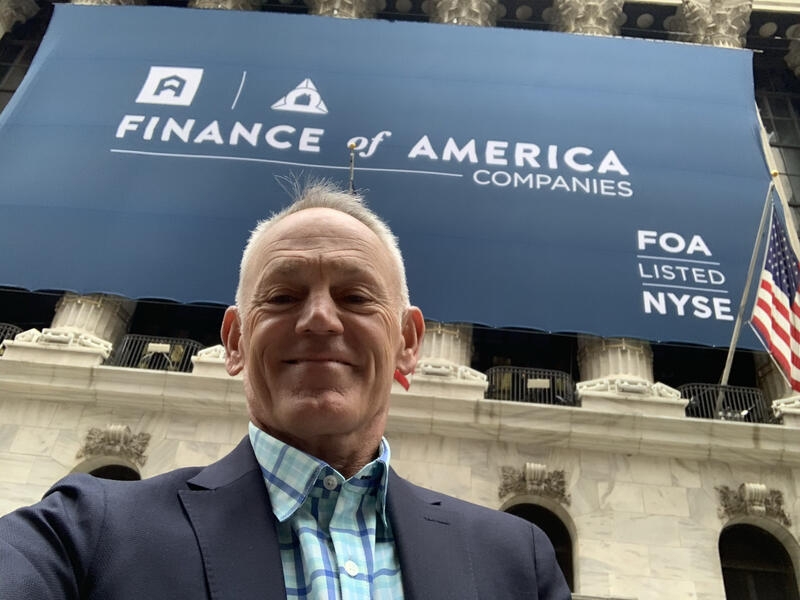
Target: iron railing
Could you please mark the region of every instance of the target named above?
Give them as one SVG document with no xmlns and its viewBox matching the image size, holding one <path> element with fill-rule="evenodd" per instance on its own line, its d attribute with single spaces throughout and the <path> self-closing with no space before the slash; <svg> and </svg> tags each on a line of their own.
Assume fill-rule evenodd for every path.
<svg viewBox="0 0 800 600">
<path fill-rule="evenodd" d="M 2 344 L 3 341 L 7 339 L 13 339 L 17 334 L 22 332 L 22 328 L 12 324 L 4 323 L 0 323 L 0 356 L 2 356 L 4 352 L 5 348 Z"/>
<path fill-rule="evenodd" d="M 758 423 L 774 423 L 778 422 L 771 408 L 765 399 L 760 389 L 747 387 L 712 384 L 702 384 L 692 383 L 678 386 L 681 396 L 689 400 L 686 410 L 686 416 L 690 417 Z"/>
<path fill-rule="evenodd" d="M 574 383 L 570 375 L 561 371 L 522 367 L 503 366 L 489 368 L 486 373 L 489 385 L 484 397 L 489 399 L 569 406 L 577 406 Z"/>
<path fill-rule="evenodd" d="M 13 339 L 17 334 L 22 332 L 22 328 L 12 324 L 4 323 L 0 323 L 0 342 L 6 339 Z"/>
<path fill-rule="evenodd" d="M 128 334 L 114 350 L 105 365 L 145 369 L 188 372 L 192 369 L 191 357 L 197 353 L 203 346 L 198 342 L 188 339 Z"/>
</svg>

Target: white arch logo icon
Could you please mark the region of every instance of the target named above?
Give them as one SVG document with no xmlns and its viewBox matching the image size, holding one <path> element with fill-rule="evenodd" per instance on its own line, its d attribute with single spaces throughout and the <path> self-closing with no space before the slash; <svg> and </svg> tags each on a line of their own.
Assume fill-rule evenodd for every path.
<svg viewBox="0 0 800 600">
<path fill-rule="evenodd" d="M 271 109 L 276 110 L 316 114 L 327 114 L 328 110 L 313 82 L 307 78 L 292 90 L 273 104 L 272 103 Z"/>
</svg>

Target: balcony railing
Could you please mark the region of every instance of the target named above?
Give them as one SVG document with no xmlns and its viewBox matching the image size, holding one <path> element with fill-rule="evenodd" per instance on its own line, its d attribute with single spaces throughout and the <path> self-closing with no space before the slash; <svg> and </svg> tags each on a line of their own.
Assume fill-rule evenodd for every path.
<svg viewBox="0 0 800 600">
<path fill-rule="evenodd" d="M 4 323 L 0 323 L 0 342 L 6 339 L 13 339 L 17 334 L 22 332 L 22 328 L 12 324 Z"/>
<path fill-rule="evenodd" d="M 13 339 L 17 334 L 22 332 L 22 328 L 12 324 L 4 323 L 0 323 L 0 344 L 2 343 L 3 340 L 9 339 Z M 2 356 L 5 348 L 1 344 L 0 346 L 0 356 Z"/>
<path fill-rule="evenodd" d="M 693 384 L 680 385 L 677 389 L 681 392 L 681 396 L 689 400 L 686 410 L 686 416 L 690 417 L 758 423 L 777 423 L 778 421 L 763 395 L 760 389 L 747 387 L 711 384 Z"/>
<path fill-rule="evenodd" d="M 202 347 L 200 343 L 192 340 L 177 338 L 128 334 L 115 349 L 105 364 L 112 366 L 157 370 L 189 372 L 192 368 L 191 357 L 197 353 Z"/>
<path fill-rule="evenodd" d="M 488 388 L 484 397 L 490 399 L 568 406 L 577 406 L 574 383 L 570 375 L 562 371 L 510 366 L 500 366 L 487 369 Z"/>
</svg>

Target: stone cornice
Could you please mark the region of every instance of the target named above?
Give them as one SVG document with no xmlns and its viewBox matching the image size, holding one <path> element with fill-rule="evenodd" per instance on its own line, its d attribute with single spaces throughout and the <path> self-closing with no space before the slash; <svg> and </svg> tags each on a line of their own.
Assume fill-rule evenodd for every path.
<svg viewBox="0 0 800 600">
<path fill-rule="evenodd" d="M 640 454 L 699 460 L 717 460 L 736 464 L 800 466 L 800 429 L 776 425 L 763 425 L 737 422 L 613 413 L 577 408 L 486 400 L 469 400 L 418 396 L 412 393 L 397 393 L 393 395 L 388 427 L 389 432 L 405 432 L 548 446 L 629 454 Z"/>
<path fill-rule="evenodd" d="M 622 413 L 579 408 L 479 399 L 474 385 L 456 380 L 452 385 L 440 381 L 435 392 L 422 384 L 408 392 L 395 384 L 387 429 L 388 433 L 414 433 L 575 449 L 672 457 L 697 460 L 714 460 L 742 464 L 800 467 L 800 428 L 783 426 Z M 247 410 L 240 378 L 98 366 L 92 367 L 10 360 L 4 357 L 0 361 L 0 394 L 3 398 L 29 399 L 154 411 L 246 417 Z"/>
</svg>

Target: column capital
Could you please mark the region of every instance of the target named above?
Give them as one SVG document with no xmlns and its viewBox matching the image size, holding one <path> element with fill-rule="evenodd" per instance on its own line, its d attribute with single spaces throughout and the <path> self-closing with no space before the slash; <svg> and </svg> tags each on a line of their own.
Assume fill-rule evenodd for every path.
<svg viewBox="0 0 800 600">
<path fill-rule="evenodd" d="M 314 15 L 356 19 L 357 18 L 374 18 L 376 14 L 381 6 L 380 0 L 304 0 L 309 8 L 309 13 Z"/>
<path fill-rule="evenodd" d="M 788 68 L 798 77 L 800 77 L 800 39 L 791 39 L 789 43 L 789 52 L 784 56 L 784 60 L 786 63 Z"/>
<path fill-rule="evenodd" d="M 554 0 L 552 7 L 545 12 L 545 16 L 552 25 L 554 30 L 562 32 L 612 36 L 620 34 L 620 28 L 625 19 L 623 12 L 623 0 Z"/>
<path fill-rule="evenodd" d="M 498 0 L 431 0 L 431 21 L 438 23 L 477 26 L 495 26 L 497 17 L 498 5 Z"/>
<path fill-rule="evenodd" d="M 741 48 L 745 46 L 745 35 L 750 26 L 750 15 L 752 11 L 752 0 L 682 0 L 671 29 L 681 32 L 675 36 L 678 41 L 705 44 L 722 47 Z"/>
<path fill-rule="evenodd" d="M 0 6 L 0 38 L 10 31 L 17 22 L 25 22 L 39 11 L 39 7 L 35 0 L 5 0 Z"/>
</svg>

